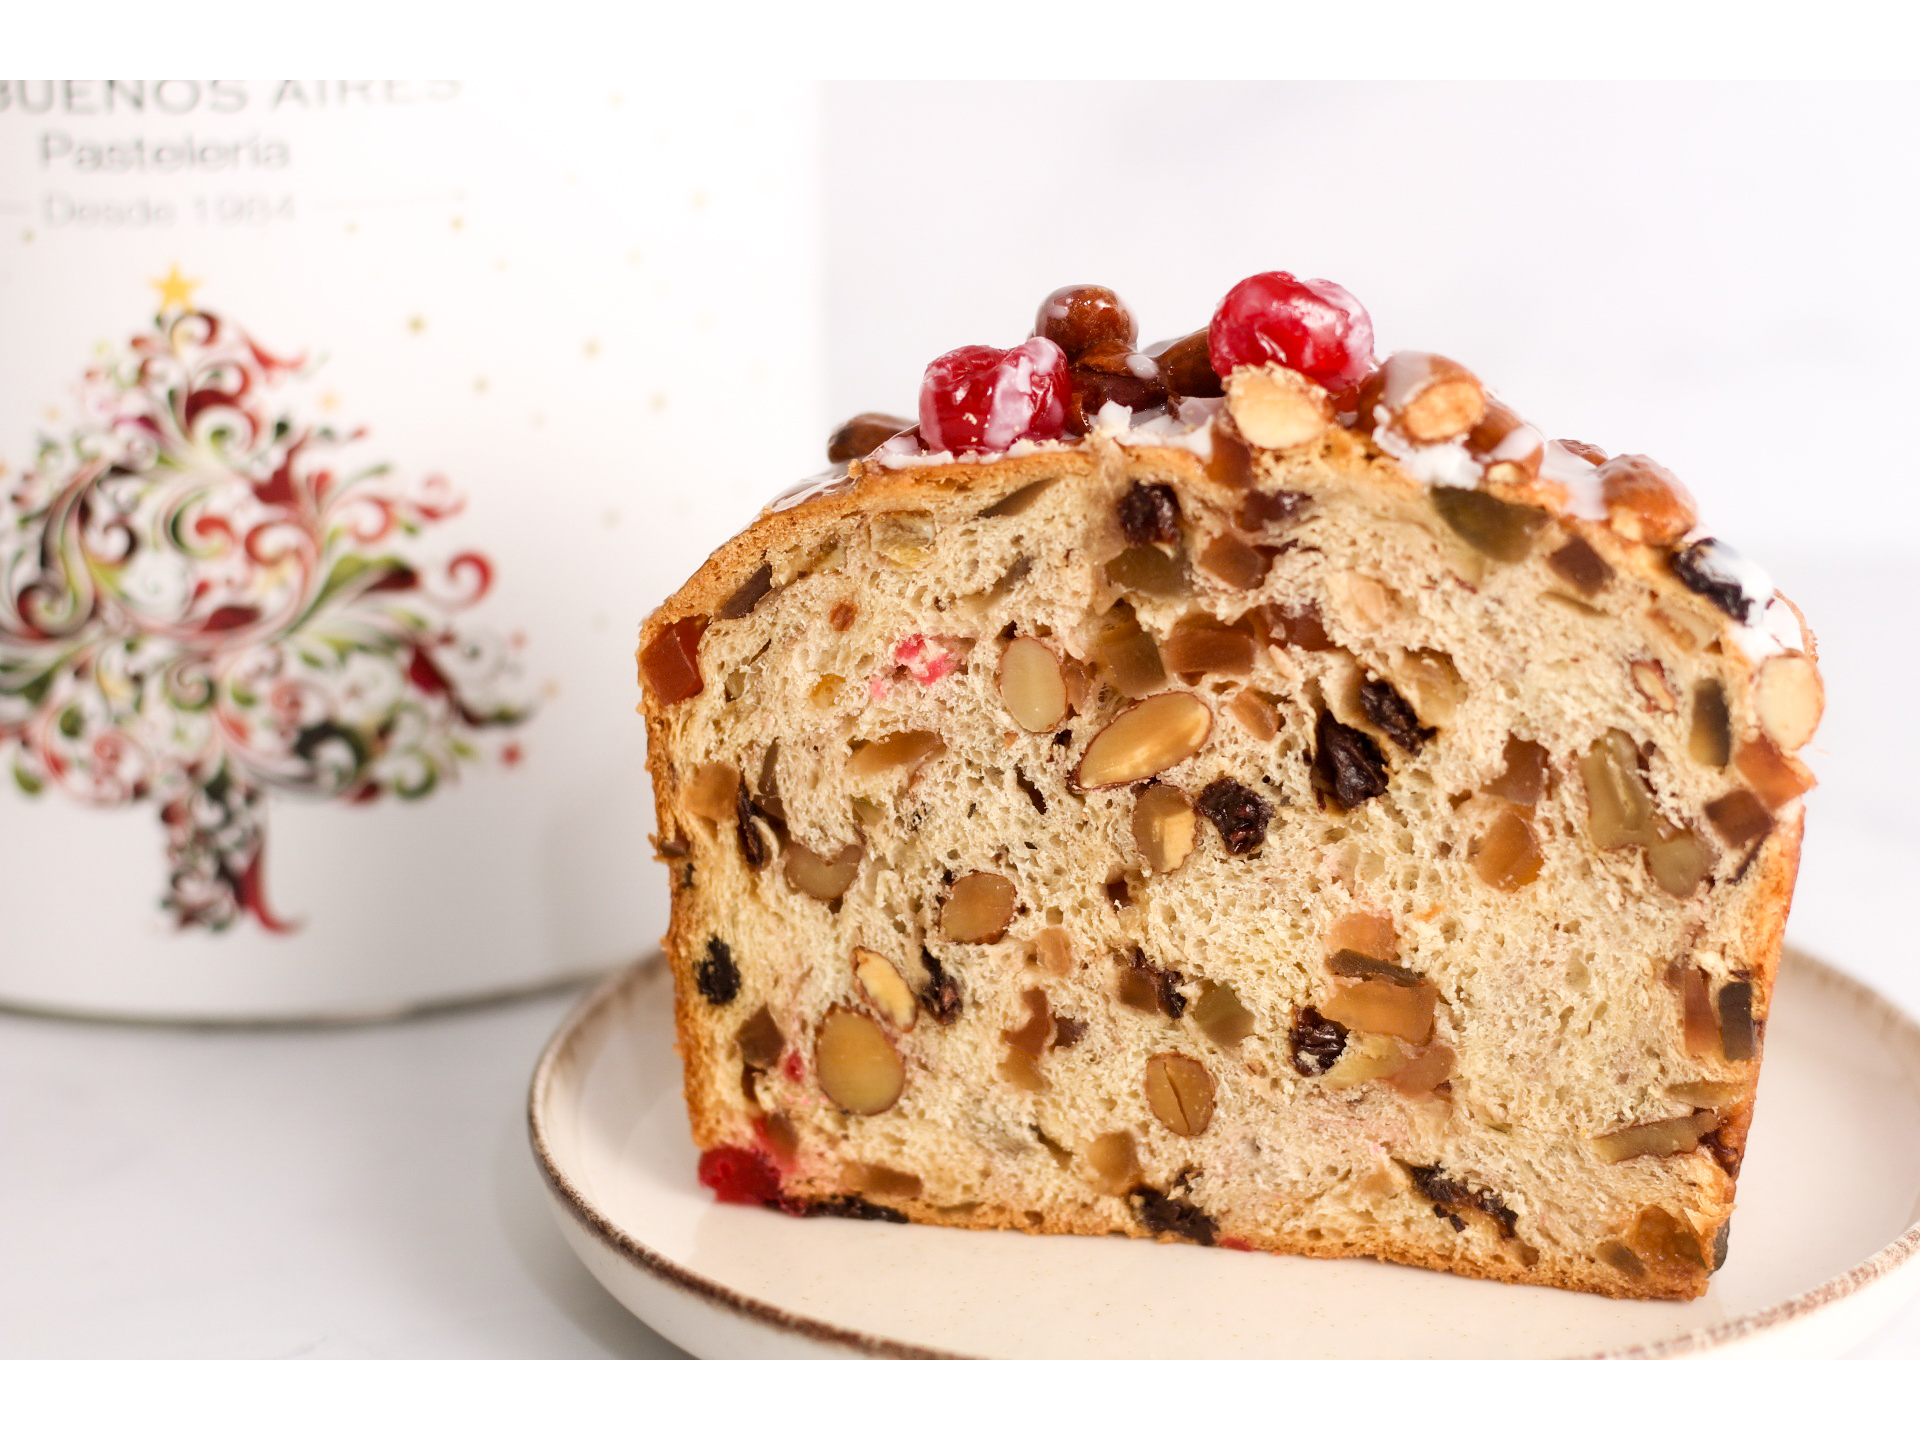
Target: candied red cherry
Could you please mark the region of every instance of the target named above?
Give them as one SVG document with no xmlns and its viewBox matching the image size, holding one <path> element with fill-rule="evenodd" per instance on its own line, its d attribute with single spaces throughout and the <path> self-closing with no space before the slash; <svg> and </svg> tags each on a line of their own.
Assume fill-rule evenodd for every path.
<svg viewBox="0 0 1920 1440">
<path fill-rule="evenodd" d="M 918 401 L 922 442 L 933 452 L 1001 451 L 1022 439 L 1051 440 L 1063 435 L 1072 386 L 1067 357 L 1056 342 L 1037 336 L 1007 351 L 985 346 L 965 346 L 940 356 L 927 367 Z"/>
<path fill-rule="evenodd" d="M 1356 384 L 1371 366 L 1373 357 L 1373 333 L 1369 314 L 1352 295 L 1336 284 L 1323 280 L 1301 280 L 1285 272 L 1267 272 L 1244 279 L 1227 293 L 1214 315 L 1208 331 L 1210 356 L 1214 370 L 1223 377 L 1239 366 L 1276 362 L 1305 375 L 1336 394 Z"/>
<path fill-rule="evenodd" d="M 1033 335 L 1051 340 L 1060 346 L 1071 361 L 1078 362 L 1083 354 L 1096 346 L 1116 344 L 1131 351 L 1137 337 L 1137 326 L 1130 312 L 1114 291 L 1102 286 L 1080 285 L 1058 288 L 1043 301 L 1037 312 Z"/>
</svg>

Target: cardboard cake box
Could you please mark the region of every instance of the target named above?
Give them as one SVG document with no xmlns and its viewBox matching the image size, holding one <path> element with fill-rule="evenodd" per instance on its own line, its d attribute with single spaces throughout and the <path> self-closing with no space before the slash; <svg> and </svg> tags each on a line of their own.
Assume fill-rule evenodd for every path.
<svg viewBox="0 0 1920 1440">
<path fill-rule="evenodd" d="M 799 91 L 715 99 L 678 91 L 305 80 L 0 82 L 0 641 L 0 1005 L 166 1019 L 352 1015 L 487 993 L 614 965 L 645 952 L 666 925 L 665 889 L 649 855 L 643 728 L 633 712 L 636 621 L 764 500 L 764 477 L 817 468 L 812 109 Z"/>
</svg>

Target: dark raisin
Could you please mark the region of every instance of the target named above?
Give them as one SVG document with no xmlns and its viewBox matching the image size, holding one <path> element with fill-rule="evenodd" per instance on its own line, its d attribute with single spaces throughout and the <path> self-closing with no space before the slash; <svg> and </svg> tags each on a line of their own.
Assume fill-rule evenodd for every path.
<svg viewBox="0 0 1920 1440">
<path fill-rule="evenodd" d="M 1712 1253 L 1711 1270 L 1717 1272 L 1727 1261 L 1730 1233 L 1730 1220 L 1722 1223 L 1715 1235 Z"/>
<path fill-rule="evenodd" d="M 763 868 L 772 857 L 772 844 L 758 822 L 758 811 L 743 780 L 738 788 L 736 800 L 736 831 L 743 859 L 754 871 Z"/>
<path fill-rule="evenodd" d="M 1576 536 L 1547 557 L 1547 564 L 1555 573 L 1582 594 L 1590 598 L 1604 588 L 1614 574 L 1612 568 L 1585 539 Z"/>
<path fill-rule="evenodd" d="M 1047 812 L 1047 804 L 1043 795 L 1035 784 L 1025 775 L 1024 771 L 1016 767 L 1015 773 L 1016 783 L 1032 804 L 1038 813 L 1044 816 Z"/>
<path fill-rule="evenodd" d="M 1271 492 L 1251 491 L 1243 501 L 1236 517 L 1236 524 L 1243 530 L 1254 531 L 1280 525 L 1295 518 L 1307 505 L 1310 497 L 1302 492 L 1281 490 Z"/>
<path fill-rule="evenodd" d="M 656 859 L 664 862 L 676 859 L 684 859 L 691 853 L 688 841 L 676 834 L 665 840 L 657 836 L 649 836 L 655 852 Z"/>
<path fill-rule="evenodd" d="M 1136 946 L 1127 963 L 1128 967 L 1122 974 L 1119 987 L 1119 996 L 1123 1003 L 1144 1011 L 1159 1010 L 1171 1020 L 1179 1020 L 1188 1006 L 1188 999 L 1178 988 L 1184 981 L 1183 973 L 1156 965 L 1147 958 L 1143 950 Z"/>
<path fill-rule="evenodd" d="M 1289 1032 L 1293 1067 L 1302 1075 L 1313 1076 L 1326 1073 L 1340 1057 L 1346 1046 L 1348 1032 L 1344 1024 L 1324 1018 L 1313 1006 L 1296 1010 Z"/>
<path fill-rule="evenodd" d="M 1417 755 L 1427 741 L 1437 734 L 1435 727 L 1422 725 L 1412 706 L 1386 680 L 1370 679 L 1361 686 L 1359 697 L 1361 709 L 1372 723 L 1408 754 Z"/>
<path fill-rule="evenodd" d="M 700 994 L 712 1005 L 725 1005 L 730 1003 L 739 995 L 741 980 L 739 972 L 728 945 L 716 937 L 711 937 L 707 943 L 706 955 L 695 964 L 695 981 Z"/>
<path fill-rule="evenodd" d="M 1745 980 L 1736 980 L 1723 985 L 1718 992 L 1717 1001 L 1723 1053 L 1727 1061 L 1738 1062 L 1752 1059 L 1756 1049 L 1756 1037 L 1752 1011 L 1752 984 Z"/>
<path fill-rule="evenodd" d="M 772 589 L 772 572 L 770 564 L 762 564 L 715 612 L 720 619 L 734 619 L 746 617 Z"/>
<path fill-rule="evenodd" d="M 1750 595 L 1734 567 L 1739 558 L 1732 548 L 1709 537 L 1675 551 L 1670 558 L 1670 568 L 1687 588 L 1706 598 L 1738 623 L 1751 624 L 1754 609 L 1765 603 L 1764 598 Z"/>
<path fill-rule="evenodd" d="M 1495 1192 L 1477 1189 L 1451 1178 L 1438 1166 L 1409 1166 L 1408 1170 L 1415 1184 L 1432 1204 L 1434 1213 L 1449 1222 L 1456 1231 L 1464 1230 L 1465 1222 L 1458 1212 L 1463 1209 L 1475 1210 L 1487 1216 L 1495 1225 L 1502 1238 L 1514 1239 L 1517 1216 Z"/>
<path fill-rule="evenodd" d="M 1376 743 L 1363 732 L 1339 722 L 1328 713 L 1322 711 L 1316 725 L 1316 747 L 1312 763 L 1315 788 L 1331 798 L 1338 810 L 1351 810 L 1366 800 L 1384 794 L 1389 784 L 1385 759 Z"/>
<path fill-rule="evenodd" d="M 1132 545 L 1177 544 L 1180 538 L 1180 509 L 1173 487 L 1163 484 L 1149 485 L 1136 481 L 1118 503 L 1117 512 L 1123 535 Z"/>
<path fill-rule="evenodd" d="M 866 456 L 895 435 L 914 427 L 913 421 L 877 412 L 865 412 L 852 418 L 833 433 L 828 442 L 828 460 L 830 464 L 841 464 Z"/>
<path fill-rule="evenodd" d="M 962 1012 L 962 1001 L 957 984 L 929 949 L 922 947 L 921 960 L 929 978 L 917 995 L 923 1009 L 940 1025 L 952 1025 Z"/>
<path fill-rule="evenodd" d="M 1085 1021 L 1064 1016 L 1055 1016 L 1053 1046 L 1057 1049 L 1070 1048 L 1078 1043 L 1085 1035 L 1088 1027 Z"/>
<path fill-rule="evenodd" d="M 876 1204 L 856 1195 L 841 1195 L 798 1202 L 797 1213 L 809 1217 L 827 1216 L 901 1224 L 908 1223 L 906 1215 L 895 1208 Z"/>
<path fill-rule="evenodd" d="M 1263 840 L 1274 810 L 1273 805 L 1246 786 L 1229 777 L 1219 777 L 1203 788 L 1197 798 L 1196 807 L 1216 828 L 1228 853 L 1234 855 L 1246 854 L 1258 848 Z"/>
<path fill-rule="evenodd" d="M 1173 1234 L 1203 1246 L 1212 1246 L 1217 1242 L 1218 1230 L 1216 1223 L 1192 1202 L 1167 1195 L 1151 1186 L 1137 1186 L 1129 1193 L 1142 1223 L 1155 1234 Z"/>
</svg>

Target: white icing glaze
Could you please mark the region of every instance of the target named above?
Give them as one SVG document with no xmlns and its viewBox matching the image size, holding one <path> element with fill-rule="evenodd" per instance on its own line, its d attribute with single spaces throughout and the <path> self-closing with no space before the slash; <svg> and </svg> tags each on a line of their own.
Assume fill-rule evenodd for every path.
<svg viewBox="0 0 1920 1440">
<path fill-rule="evenodd" d="M 1373 437 L 1375 444 L 1398 461 L 1411 478 L 1424 485 L 1469 488 L 1478 486 L 1484 474 L 1483 467 L 1458 440 L 1419 445 L 1392 429 L 1390 408 L 1383 404 L 1375 407 L 1373 417 L 1376 422 Z"/>
<path fill-rule="evenodd" d="M 1132 352 L 1126 357 L 1125 364 L 1132 375 L 1141 380 L 1152 380 L 1158 375 L 1158 366 L 1154 358 L 1138 352 Z"/>
<path fill-rule="evenodd" d="M 1541 478 L 1562 485 L 1567 495 L 1566 512 L 1584 520 L 1601 521 L 1607 519 L 1597 467 L 1583 457 L 1568 449 L 1558 441 L 1548 441 L 1543 451 L 1540 472 Z"/>
<path fill-rule="evenodd" d="M 790 487 L 774 498 L 766 508 L 766 513 L 778 513 L 795 507 L 818 496 L 850 483 L 845 464 L 829 468 Z"/>
</svg>

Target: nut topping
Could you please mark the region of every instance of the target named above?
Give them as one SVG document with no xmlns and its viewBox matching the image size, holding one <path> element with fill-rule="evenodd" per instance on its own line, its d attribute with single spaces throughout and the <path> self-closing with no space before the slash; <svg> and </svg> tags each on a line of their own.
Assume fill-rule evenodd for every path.
<svg viewBox="0 0 1920 1440">
<path fill-rule="evenodd" d="M 1333 422 L 1332 400 L 1324 388 L 1297 372 L 1273 363 L 1259 367 L 1247 366 L 1234 370 L 1226 380 L 1227 409 L 1241 435 L 1253 446 L 1274 450 L 1287 449 L 1317 440 Z"/>
<path fill-rule="evenodd" d="M 831 858 L 824 858 L 799 843 L 790 843 L 783 854 L 783 869 L 786 880 L 796 890 L 821 901 L 831 903 L 840 900 L 856 878 L 864 850 L 857 842 L 846 845 Z"/>
<path fill-rule="evenodd" d="M 916 769 L 926 760 L 943 752 L 946 747 L 938 735 L 927 731 L 909 731 L 889 734 L 876 741 L 861 743 L 848 761 L 848 774 L 855 778 L 871 778 L 899 768 Z"/>
<path fill-rule="evenodd" d="M 840 1108 L 855 1115 L 868 1116 L 884 1112 L 898 1100 L 905 1082 L 905 1068 L 891 1041 L 877 1023 L 861 1013 L 836 1006 L 828 1011 L 820 1026 L 815 1047 L 815 1065 L 822 1091 Z"/>
<path fill-rule="evenodd" d="M 1687 489 L 1672 472 L 1645 455 L 1631 454 L 1612 457 L 1600 466 L 1598 476 L 1609 528 L 1626 539 L 1647 545 L 1668 546 L 1680 540 L 1698 522 L 1697 508 Z"/>
<path fill-rule="evenodd" d="M 1152 874 L 1169 874 L 1177 871 L 1186 860 L 1194 847 L 1196 828 L 1195 813 L 1184 792 L 1171 785 L 1155 783 L 1142 790 L 1136 798 L 1132 820 L 1133 839 Z"/>
<path fill-rule="evenodd" d="M 1149 1107 L 1157 1119 L 1176 1135 L 1191 1138 L 1203 1134 L 1209 1126 L 1215 1107 L 1215 1087 L 1213 1079 L 1203 1063 L 1178 1052 L 1158 1052 L 1147 1061 L 1143 1085 Z"/>
<path fill-rule="evenodd" d="M 1416 443 L 1438 443 L 1466 436 L 1482 423 L 1488 409 L 1484 390 L 1477 378 L 1458 363 L 1440 355 L 1409 351 L 1394 353 L 1360 388 L 1360 419 L 1369 432 L 1379 419 L 1375 409 L 1385 409 L 1388 424 Z"/>
<path fill-rule="evenodd" d="M 1484 415 L 1468 434 L 1465 443 L 1469 452 L 1484 465 L 1486 483 L 1518 485 L 1530 482 L 1538 477 L 1544 454 L 1544 435 L 1503 403 L 1489 396 L 1485 400 Z"/>
<path fill-rule="evenodd" d="M 959 943 L 994 943 L 1003 937 L 1013 917 L 1016 900 L 1014 884 L 1003 876 L 989 872 L 973 872 L 956 879 L 940 913 L 940 927 L 944 938 Z"/>
<path fill-rule="evenodd" d="M 1074 784 L 1083 791 L 1146 780 L 1196 754 L 1204 745 L 1212 727 L 1212 713 L 1203 701 L 1191 694 L 1176 691 L 1154 695 L 1129 707 L 1094 737 L 1074 771 Z"/>
<path fill-rule="evenodd" d="M 841 464 L 865 457 L 894 436 L 914 428 L 914 421 L 878 412 L 864 412 L 848 420 L 834 432 L 828 441 L 827 457 L 830 464 Z"/>
<path fill-rule="evenodd" d="M 1824 687 L 1818 670 L 1807 656 L 1795 653 L 1772 655 L 1760 667 L 1754 690 L 1755 709 L 1762 731 L 1779 750 L 1790 754 L 1808 743 L 1817 728 L 1824 708 Z"/>
<path fill-rule="evenodd" d="M 699 641 L 708 623 L 706 616 L 693 616 L 676 620 L 661 630 L 640 654 L 641 678 L 660 704 L 673 704 L 700 693 L 705 686 L 696 660 Z"/>
<path fill-rule="evenodd" d="M 917 1016 L 917 1009 L 913 993 L 899 971 L 885 956 L 864 947 L 855 947 L 852 953 L 852 964 L 856 980 L 874 1008 L 898 1030 L 911 1030 Z"/>
<path fill-rule="evenodd" d="M 1053 731 L 1068 712 L 1068 695 L 1059 662 L 1053 650 L 1042 642 L 1029 637 L 1019 637 L 1010 642 L 1002 656 L 998 680 L 1001 697 L 1008 711 L 1022 728 L 1031 733 Z"/>
</svg>

